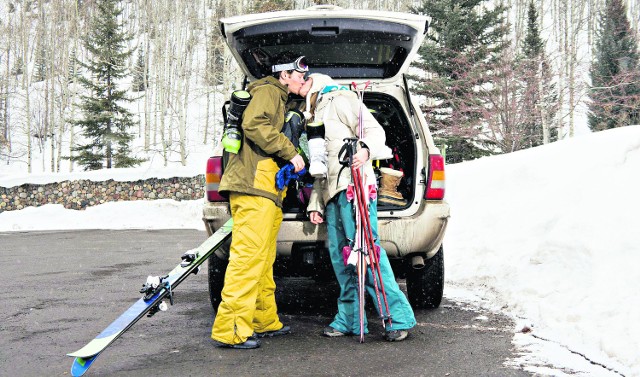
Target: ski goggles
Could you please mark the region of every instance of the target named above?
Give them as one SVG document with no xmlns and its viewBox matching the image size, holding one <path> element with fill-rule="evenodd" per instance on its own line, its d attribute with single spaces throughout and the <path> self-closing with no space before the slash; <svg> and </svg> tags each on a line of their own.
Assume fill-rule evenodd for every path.
<svg viewBox="0 0 640 377">
<path fill-rule="evenodd" d="M 290 63 L 274 65 L 272 67 L 272 71 L 273 73 L 277 72 L 295 70 L 302 73 L 305 73 L 309 71 L 309 68 L 307 64 L 304 56 L 301 56 L 294 61 L 295 62 Z"/>
</svg>

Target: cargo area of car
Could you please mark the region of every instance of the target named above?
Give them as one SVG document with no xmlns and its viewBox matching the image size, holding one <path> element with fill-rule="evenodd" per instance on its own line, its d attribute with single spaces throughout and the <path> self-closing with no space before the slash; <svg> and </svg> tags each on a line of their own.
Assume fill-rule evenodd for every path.
<svg viewBox="0 0 640 377">
<path fill-rule="evenodd" d="M 364 103 L 385 131 L 387 145 L 393 152 L 393 158 L 385 160 L 373 161 L 374 168 L 380 188 L 381 173 L 380 168 L 389 168 L 404 173 L 397 187 L 397 191 L 407 204 L 391 204 L 381 200 L 378 201 L 378 211 L 390 211 L 404 209 L 410 205 L 414 197 L 414 183 L 416 172 L 416 139 L 410 123 L 397 99 L 387 94 L 372 92 L 364 92 Z M 283 209 L 285 213 L 304 215 L 313 180 L 310 176 L 301 181 L 292 183 L 288 188 L 288 192 L 284 202 Z"/>
</svg>

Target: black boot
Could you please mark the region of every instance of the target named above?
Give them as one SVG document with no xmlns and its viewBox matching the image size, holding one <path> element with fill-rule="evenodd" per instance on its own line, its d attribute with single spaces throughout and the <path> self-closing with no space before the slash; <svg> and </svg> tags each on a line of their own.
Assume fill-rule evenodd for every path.
<svg viewBox="0 0 640 377">
<path fill-rule="evenodd" d="M 215 342 L 217 347 L 221 348 L 244 349 L 252 349 L 259 348 L 261 344 L 260 340 L 256 337 L 255 332 L 254 335 L 250 336 L 244 343 L 236 344 L 229 344 L 216 341 Z"/>
<path fill-rule="evenodd" d="M 257 337 L 259 338 L 270 337 L 279 336 L 288 334 L 292 331 L 291 330 L 290 326 L 284 325 L 281 329 L 272 331 L 268 331 L 261 333 L 257 333 Z"/>
</svg>

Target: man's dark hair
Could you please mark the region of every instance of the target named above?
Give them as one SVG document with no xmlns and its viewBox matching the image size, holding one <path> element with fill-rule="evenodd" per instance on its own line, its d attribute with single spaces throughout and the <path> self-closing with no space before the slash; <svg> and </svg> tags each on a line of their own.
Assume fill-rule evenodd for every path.
<svg viewBox="0 0 640 377">
<path fill-rule="evenodd" d="M 293 63 L 300 55 L 295 54 L 290 51 L 284 51 L 272 57 L 270 62 L 271 66 L 282 64 Z M 279 79 L 281 71 L 279 72 L 272 72 L 271 74 L 274 78 Z M 285 71 L 291 73 L 294 69 Z M 271 69 L 271 67 L 268 68 Z"/>
</svg>

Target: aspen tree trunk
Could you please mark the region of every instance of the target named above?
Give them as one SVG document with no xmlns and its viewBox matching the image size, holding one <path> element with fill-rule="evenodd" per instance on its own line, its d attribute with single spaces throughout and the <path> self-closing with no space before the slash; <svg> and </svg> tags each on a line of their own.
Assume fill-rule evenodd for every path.
<svg viewBox="0 0 640 377">
<path fill-rule="evenodd" d="M 584 1 L 572 0 L 571 13 L 570 21 L 571 23 L 570 58 L 569 83 L 569 110 L 570 114 L 569 121 L 569 134 L 572 138 L 575 133 L 575 111 L 578 105 L 576 99 L 581 97 L 580 93 L 584 88 L 579 84 L 576 71 L 582 66 L 578 54 L 580 36 L 587 32 L 588 20 L 585 20 L 585 10 L 586 4 Z"/>
<path fill-rule="evenodd" d="M 205 59 L 203 80 L 206 93 L 206 111 L 204 132 L 203 139 L 203 143 L 205 146 L 208 142 L 208 133 L 210 125 L 210 108 L 211 92 L 210 87 L 212 82 L 211 77 L 210 66 L 212 50 L 212 42 L 210 41 L 209 28 L 213 23 L 207 15 L 207 7 L 206 0 L 203 4 L 203 16 L 205 20 L 203 27 L 205 44 Z M 211 12 L 213 18 L 214 12 Z"/>
<path fill-rule="evenodd" d="M 27 169 L 28 173 L 32 173 L 32 148 L 31 121 L 30 96 L 30 88 L 28 59 L 29 35 L 29 26 L 26 14 L 26 11 L 28 0 L 23 0 L 21 13 L 22 35 L 22 50 L 23 68 L 22 87 L 25 93 L 25 116 L 27 140 Z"/>
<path fill-rule="evenodd" d="M 558 140 L 563 138 L 562 126 L 563 120 L 563 101 L 564 97 L 563 76 L 564 63 L 562 51 L 563 42 L 562 23 L 562 6 L 561 2 L 566 0 L 549 0 L 551 3 L 551 23 L 549 27 L 553 40 L 553 51 L 550 57 L 551 63 L 555 69 L 553 70 L 557 73 L 556 77 L 558 98 L 557 100 L 558 106 L 557 115 L 555 118 L 555 127 L 558 131 Z M 545 20 L 543 16 L 541 20 Z M 539 14 L 543 14 L 541 11 Z"/>
<path fill-rule="evenodd" d="M 6 75 L 4 106 L 3 122 L 4 126 L 5 140 L 7 144 L 8 153 L 10 156 L 12 148 L 11 135 L 9 121 L 9 108 L 10 102 L 9 98 L 11 75 L 10 69 L 11 53 L 12 53 L 11 46 L 12 44 L 9 40 L 7 44 L 6 55 L 6 71 Z M 9 33 L 13 36 L 13 22 L 10 22 L 9 27 Z"/>
<path fill-rule="evenodd" d="M 559 139 L 564 138 L 564 119 L 565 115 L 564 96 L 566 88 L 566 81 L 568 70 L 568 58 L 567 54 L 568 48 L 568 23 L 567 19 L 568 15 L 567 8 L 567 0 L 560 0 L 561 3 L 559 9 L 560 25 L 563 26 L 560 33 L 561 37 L 560 41 L 562 46 L 561 61 L 558 80 L 559 84 L 559 99 L 560 103 L 559 130 L 560 134 Z"/>
<path fill-rule="evenodd" d="M 159 121 L 160 123 L 159 116 L 162 110 L 160 94 L 161 96 L 161 84 L 160 77 L 162 70 L 163 65 L 161 61 L 157 59 L 161 56 L 159 52 L 160 48 L 156 42 L 155 57 L 155 77 L 154 96 L 155 98 L 153 116 L 153 139 L 152 143 L 156 148 L 158 144 L 157 139 L 159 128 Z"/>
<path fill-rule="evenodd" d="M 57 54 L 56 52 L 58 47 L 56 40 L 55 25 L 52 21 L 51 25 L 52 29 L 50 32 L 50 43 L 51 49 L 48 54 L 49 60 L 47 67 L 48 75 L 47 82 L 50 86 L 50 90 L 51 99 L 48 108 L 49 113 L 48 117 L 49 119 L 50 133 L 49 131 L 51 152 L 50 159 L 50 166 L 51 172 L 56 172 L 55 161 L 55 146 L 56 124 L 55 109 L 56 97 L 55 82 L 54 78 L 57 73 L 55 69 Z"/>
<path fill-rule="evenodd" d="M 56 144 L 55 167 L 55 171 L 60 172 L 62 153 L 61 154 L 63 136 L 66 132 L 66 126 L 65 111 L 68 105 L 69 66 L 70 34 L 71 26 L 67 16 L 69 13 L 67 7 L 69 5 L 65 4 L 55 8 L 56 21 L 52 24 L 61 26 L 56 27 L 56 33 L 53 34 L 60 44 L 60 48 L 56 49 L 58 53 L 57 58 L 59 64 L 51 64 L 51 69 L 56 72 L 55 77 L 57 77 L 60 86 L 59 91 L 59 105 L 57 115 L 58 120 L 55 146 Z"/>
<path fill-rule="evenodd" d="M 512 22 L 508 19 L 509 23 L 514 26 L 513 27 L 515 37 L 514 38 L 514 47 L 518 47 L 522 39 L 526 32 L 527 18 L 527 8 L 528 0 L 509 0 L 507 3 L 507 9 L 510 9 L 507 12 L 508 18 L 512 12 L 514 17 L 514 21 Z"/>
<path fill-rule="evenodd" d="M 596 13 L 595 6 L 596 0 L 586 0 L 588 9 L 587 22 L 587 42 L 589 46 L 593 46 L 593 36 L 595 29 L 596 20 L 595 13 Z"/>
<path fill-rule="evenodd" d="M 143 131 L 144 149 L 145 153 L 150 151 L 151 119 L 151 104 L 153 97 L 153 92 L 150 86 L 149 78 L 151 70 L 150 62 L 151 50 L 151 41 L 150 30 L 155 27 L 151 1 L 147 1 L 143 0 L 140 11 L 142 21 L 140 27 L 140 31 L 144 31 L 144 37 L 142 43 L 144 55 L 143 70 L 143 84 L 145 89 L 143 98 L 144 116 Z"/>
<path fill-rule="evenodd" d="M 60 172 L 61 168 L 62 154 L 62 147 L 63 135 L 66 130 L 66 125 L 67 119 L 65 119 L 65 111 L 69 105 L 69 46 L 66 46 L 61 57 L 62 66 L 62 70 L 61 74 L 62 78 L 61 85 L 61 97 L 59 111 L 59 123 L 57 137 L 56 172 Z M 69 35 L 65 35 L 66 39 L 68 39 Z"/>
<path fill-rule="evenodd" d="M 152 11 L 155 27 L 154 43 L 155 47 L 154 52 L 155 82 L 155 100 L 154 107 L 153 140 L 152 144 L 159 149 L 163 158 L 163 164 L 167 167 L 167 144 L 165 138 L 165 120 L 167 108 L 166 91 L 167 71 L 167 23 L 165 18 L 168 14 L 168 10 L 156 3 L 157 6 L 152 7 Z"/>
<path fill-rule="evenodd" d="M 48 121 L 48 134 L 50 138 L 50 166 L 51 172 L 55 172 L 55 145 L 56 117 L 55 108 L 57 97 L 55 82 L 54 78 L 56 75 L 56 60 L 58 56 L 58 44 L 56 36 L 57 24 L 55 19 L 56 15 L 56 4 L 50 4 L 48 15 L 49 15 L 49 22 L 45 22 L 44 26 L 48 29 L 47 38 L 49 42 L 47 45 L 47 54 L 48 60 L 46 65 L 47 79 L 45 83 L 49 88 L 50 101 L 45 107 L 48 113 L 47 117 Z"/>
<path fill-rule="evenodd" d="M 44 128 L 40 125 L 36 125 L 40 131 L 40 143 L 42 147 L 42 153 L 41 157 L 42 161 L 42 172 L 46 171 L 46 155 L 45 151 L 47 138 L 52 138 L 52 125 L 50 122 L 50 116 L 49 107 L 53 96 L 50 90 L 50 79 L 49 64 L 46 62 L 40 62 L 41 64 L 45 64 L 43 82 L 44 90 L 44 104 L 38 102 L 38 112 L 42 113 L 42 106 L 44 106 L 44 116 L 39 120 L 44 123 Z M 39 14 L 37 28 L 36 27 L 37 42 L 35 42 L 35 47 L 37 50 L 41 49 L 45 50 L 44 55 L 45 58 L 51 60 L 51 55 L 46 46 L 48 46 L 48 42 L 46 37 L 48 33 L 46 29 L 47 25 L 42 0 L 38 0 L 38 10 Z M 43 52 L 39 51 L 36 51 L 36 56 Z"/>
<path fill-rule="evenodd" d="M 159 129 L 163 160 L 164 160 L 164 166 L 166 167 L 168 163 L 167 146 L 167 142 L 165 139 L 165 132 L 166 104 L 167 102 L 165 97 L 166 95 L 166 90 L 163 83 L 161 85 L 159 81 L 158 90 L 158 96 L 160 108 L 158 112 L 159 112 L 160 122 Z M 166 61 L 162 65 L 163 68 L 160 74 L 164 74 L 166 71 Z"/>
<path fill-rule="evenodd" d="M 544 106 L 540 106 L 539 111 L 540 118 L 543 135 L 543 144 L 550 144 L 550 129 L 551 125 L 547 118 L 547 112 Z M 545 80 L 543 70 L 543 59 L 539 58 L 538 71 L 540 75 L 538 82 L 538 89 L 541 99 L 545 92 L 543 84 Z M 544 30 L 544 22 L 545 14 L 544 10 L 547 8 L 544 5 L 545 0 L 539 0 L 537 7 L 537 13 L 540 18 L 540 30 Z"/>
<path fill-rule="evenodd" d="M 576 27 L 574 23 L 574 7 L 573 0 L 568 0 L 572 2 L 568 13 L 569 17 L 570 39 L 568 43 L 569 49 L 565 52 L 567 53 L 568 73 L 568 85 L 569 103 L 568 107 L 569 117 L 569 136 L 570 138 L 574 136 L 575 129 L 574 125 L 575 95 L 575 67 L 576 63 L 575 40 L 577 34 L 574 29 Z"/>
<path fill-rule="evenodd" d="M 210 116 L 209 116 L 211 109 L 210 103 L 211 99 L 211 95 L 210 90 L 207 90 L 206 97 L 206 102 L 205 109 L 206 107 L 205 125 L 203 143 L 205 146 L 208 142 L 208 130 L 210 126 Z"/>
<path fill-rule="evenodd" d="M 41 129 L 39 137 L 41 137 L 41 144 L 44 146 L 46 139 L 51 136 L 49 129 L 49 122 L 48 118 L 49 114 L 49 105 L 50 101 L 49 96 L 49 91 L 48 78 L 45 78 L 44 83 L 44 94 L 45 96 L 43 105 L 39 100 L 36 104 L 36 107 L 39 108 L 38 112 L 42 111 L 42 106 L 44 106 L 44 115 L 40 121 L 44 123 L 44 127 Z M 45 168 L 45 152 L 43 149 L 42 154 L 42 172 L 46 171 Z M 36 123 L 36 127 L 40 128 L 40 125 Z"/>
<path fill-rule="evenodd" d="M 187 109 L 189 104 L 190 88 L 190 84 L 193 73 L 193 61 L 196 44 L 198 39 L 196 33 L 197 29 L 198 15 L 195 5 L 192 5 L 192 19 L 190 23 L 191 24 L 187 52 L 185 83 L 184 104 L 182 109 L 185 113 L 182 127 L 184 135 L 181 141 L 181 145 L 183 149 L 182 154 L 184 156 L 183 161 L 183 166 L 186 166 L 187 142 L 186 135 L 188 113 Z"/>
<path fill-rule="evenodd" d="M 148 33 L 145 36 L 145 50 L 143 76 L 143 81 L 145 89 L 144 100 L 144 150 L 148 152 L 150 149 L 150 136 L 151 130 L 150 117 L 151 119 L 150 113 L 152 93 L 150 93 L 151 89 L 149 83 L 149 73 L 150 45 Z"/>
<path fill-rule="evenodd" d="M 0 152 L 2 152 L 6 142 L 8 133 L 7 124 L 5 120 L 5 114 L 7 113 L 6 100 L 8 93 L 5 89 L 5 82 L 8 81 L 9 77 L 8 75 L 4 76 L 0 72 Z M 9 53 L 4 54 L 4 52 L 8 50 L 9 41 L 7 41 L 7 49 L 4 51 L 4 47 L 1 43 L 0 46 L 3 50 L 0 54 L 0 64 L 5 60 L 9 60 Z M 0 35 L 8 34 L 7 33 L 8 26 L 0 25 Z"/>
<path fill-rule="evenodd" d="M 543 105 L 544 103 L 541 99 L 545 94 L 543 84 L 545 80 L 543 70 L 543 60 L 539 55 L 538 60 L 539 60 L 538 65 L 539 78 L 538 81 L 538 91 L 540 94 L 540 98 L 538 103 L 539 109 L 538 108 L 543 134 L 543 144 L 550 144 L 550 134 L 549 125 L 546 118 L 546 114 L 547 112 Z"/>
<path fill-rule="evenodd" d="M 152 6 L 150 11 L 151 17 L 151 22 L 154 26 L 155 31 L 153 40 L 154 50 L 153 48 L 154 63 L 152 66 L 154 81 L 154 87 L 152 95 L 153 95 L 154 101 L 149 101 L 151 102 L 153 118 L 152 129 L 152 136 L 153 134 L 151 145 L 157 148 L 158 144 L 157 139 L 159 124 L 159 112 L 161 107 L 159 103 L 161 82 L 160 79 L 160 73 L 163 61 L 161 58 L 161 54 L 162 46 L 160 46 L 161 39 L 160 38 L 160 31 L 161 27 L 157 11 Z"/>
<path fill-rule="evenodd" d="M 165 136 L 165 129 L 167 105 L 167 88 L 168 86 L 166 81 L 168 76 L 168 69 L 167 54 L 162 54 L 163 52 L 167 52 L 167 37 L 166 33 L 167 25 L 165 24 L 161 30 L 161 41 L 162 49 L 158 51 L 162 68 L 159 73 L 158 82 L 159 108 L 160 123 L 159 127 L 160 133 L 160 139 L 164 164 L 165 168 L 168 163 L 168 155 L 167 153 L 168 143 Z"/>
<path fill-rule="evenodd" d="M 178 79 L 173 76 L 177 74 L 175 64 L 173 61 L 167 60 L 167 67 L 168 71 L 166 73 L 167 82 L 165 88 L 166 92 L 165 97 L 167 112 L 165 115 L 167 118 L 166 122 L 167 128 L 165 131 L 165 138 L 168 149 L 173 146 L 173 132 L 175 108 L 175 101 L 174 97 L 177 90 L 176 85 L 177 87 Z M 175 56 L 176 52 L 174 44 L 170 43 L 168 47 L 168 56 Z"/>
<path fill-rule="evenodd" d="M 78 9 L 78 3 L 74 1 L 73 26 L 74 35 L 73 42 L 74 45 L 73 50 L 75 55 L 71 63 L 73 66 L 73 71 L 74 75 L 72 78 L 71 88 L 73 95 L 70 101 L 71 112 L 70 116 L 73 121 L 75 118 L 75 108 L 74 99 L 78 93 L 78 85 L 77 78 L 78 66 L 77 61 L 80 21 Z M 70 121 L 69 130 L 69 157 L 73 156 L 73 151 L 72 149 L 75 143 L 75 129 L 74 124 Z M 74 162 L 71 158 L 69 161 L 69 172 L 74 172 Z"/>
<path fill-rule="evenodd" d="M 45 97 L 44 102 L 45 109 L 44 114 L 44 127 L 41 132 L 42 132 L 43 144 L 45 138 L 49 137 L 50 133 L 49 103 L 51 102 L 50 97 L 49 78 L 48 64 L 46 65 L 44 76 L 44 93 Z M 46 21 L 43 6 L 43 0 L 38 0 L 38 13 L 39 11 L 38 24 L 36 29 L 37 37 L 37 41 L 35 45 L 36 50 L 40 48 L 47 50 L 46 46 L 49 43 L 45 43 L 47 31 L 46 30 Z M 45 170 L 44 161 L 45 155 L 43 150 L 43 171 Z M 45 57 L 50 59 L 52 55 L 45 53 Z M 36 55 L 40 53 L 40 51 L 36 51 Z"/>
<path fill-rule="evenodd" d="M 181 116 L 179 128 L 180 143 L 180 152 L 181 162 L 183 166 L 186 166 L 187 142 L 186 136 L 187 120 L 187 112 L 186 110 L 189 103 L 190 76 L 191 76 L 190 70 L 191 60 L 191 54 L 192 53 L 188 52 L 186 62 L 184 78 L 184 85 L 183 104 L 180 108 Z"/>
<path fill-rule="evenodd" d="M 186 6 L 190 9 L 185 12 L 186 17 L 181 24 L 184 25 L 184 29 L 183 40 L 180 46 L 186 46 L 186 50 L 181 52 L 182 59 L 179 71 L 181 73 L 178 82 L 179 86 L 177 103 L 179 107 L 179 122 L 178 126 L 179 138 L 179 145 L 181 164 L 186 167 L 186 128 L 187 124 L 186 109 L 188 105 L 189 90 L 189 86 L 191 75 L 191 65 L 195 36 L 193 30 L 192 24 L 197 16 L 193 10 L 193 6 Z M 182 103 L 179 101 L 182 96 Z"/>
<path fill-rule="evenodd" d="M 72 77 L 72 83 L 71 83 L 73 95 L 69 102 L 70 106 L 71 113 L 70 114 L 71 120 L 75 120 L 75 106 L 73 98 L 78 94 L 77 85 L 77 80 L 76 76 L 77 68 L 77 63 L 75 59 L 78 56 L 76 55 L 71 63 L 73 66 L 74 77 Z M 73 156 L 73 151 L 72 149 L 75 143 L 75 128 L 73 122 L 70 122 L 69 127 L 69 157 Z M 69 172 L 74 172 L 74 162 L 71 158 L 69 161 Z M 77 37 L 74 41 L 75 46 L 77 49 Z M 78 27 L 76 24 L 76 29 Z"/>
<path fill-rule="evenodd" d="M 636 39 L 640 41 L 640 1 L 636 0 L 630 0 L 628 8 L 629 8 L 628 12 L 630 21 L 631 28 L 635 33 Z"/>
<path fill-rule="evenodd" d="M 182 15 L 177 18 L 175 23 L 180 29 L 178 36 L 174 40 L 175 52 L 175 56 L 179 57 L 176 62 L 175 69 L 175 81 L 176 88 L 174 92 L 175 94 L 174 107 L 173 112 L 177 114 L 178 148 L 180 155 L 181 163 L 184 157 L 183 152 L 183 142 L 184 132 L 182 128 L 184 115 L 184 108 L 183 103 L 186 104 L 183 100 L 185 94 L 186 64 L 187 57 L 186 56 L 187 51 L 186 51 L 188 31 L 188 20 L 187 11 L 178 12 Z"/>
<path fill-rule="evenodd" d="M 164 75 L 167 81 L 166 85 L 164 89 L 166 90 L 165 97 L 167 112 L 164 116 L 168 116 L 167 128 L 165 131 L 165 138 L 167 158 L 170 151 L 169 148 L 173 146 L 173 126 L 175 110 L 175 101 L 174 96 L 176 92 L 176 87 L 179 80 L 175 77 L 177 74 L 176 64 L 178 59 L 172 59 L 172 57 L 179 57 L 176 46 L 177 43 L 175 33 L 169 35 L 168 31 L 170 26 L 180 27 L 175 23 L 175 19 L 169 18 L 167 25 L 166 34 L 165 36 L 167 41 L 165 53 L 165 58 L 167 70 Z M 171 7 L 168 14 L 176 15 L 175 9 Z M 182 32 L 182 27 L 178 29 Z M 174 6 L 173 2 L 171 5 Z"/>
</svg>

